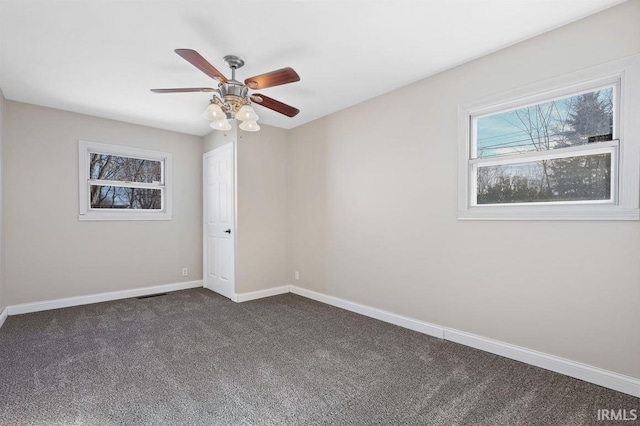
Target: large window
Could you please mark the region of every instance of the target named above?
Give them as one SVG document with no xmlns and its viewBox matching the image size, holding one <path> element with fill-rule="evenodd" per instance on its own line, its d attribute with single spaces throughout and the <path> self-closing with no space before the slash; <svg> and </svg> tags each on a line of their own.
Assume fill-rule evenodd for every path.
<svg viewBox="0 0 640 426">
<path fill-rule="evenodd" d="M 79 141 L 80 171 L 80 220 L 171 220 L 171 154 L 167 153 L 85 141 Z"/>
<path fill-rule="evenodd" d="M 461 152 L 458 218 L 466 219 L 638 219 L 639 121 L 633 119 L 633 111 L 638 111 L 638 62 L 635 58 L 540 84 L 461 108 Z"/>
</svg>

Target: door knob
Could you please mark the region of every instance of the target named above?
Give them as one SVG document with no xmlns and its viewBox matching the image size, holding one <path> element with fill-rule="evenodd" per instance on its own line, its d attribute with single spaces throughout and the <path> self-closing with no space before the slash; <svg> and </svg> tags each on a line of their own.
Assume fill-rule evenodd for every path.
<svg viewBox="0 0 640 426">
<path fill-rule="evenodd" d="M 232 230 L 228 229 L 223 232 L 230 234 L 232 232 L 230 231 Z"/>
</svg>

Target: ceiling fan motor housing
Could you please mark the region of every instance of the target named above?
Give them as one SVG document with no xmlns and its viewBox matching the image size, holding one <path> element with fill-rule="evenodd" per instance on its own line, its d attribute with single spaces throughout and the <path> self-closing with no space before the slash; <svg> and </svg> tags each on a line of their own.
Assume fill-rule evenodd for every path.
<svg viewBox="0 0 640 426">
<path fill-rule="evenodd" d="M 227 82 L 219 84 L 219 88 L 220 94 L 225 103 L 229 108 L 227 114 L 232 116 L 228 117 L 233 119 L 233 115 L 247 102 L 248 87 L 242 83 L 234 80 L 228 80 Z"/>
</svg>

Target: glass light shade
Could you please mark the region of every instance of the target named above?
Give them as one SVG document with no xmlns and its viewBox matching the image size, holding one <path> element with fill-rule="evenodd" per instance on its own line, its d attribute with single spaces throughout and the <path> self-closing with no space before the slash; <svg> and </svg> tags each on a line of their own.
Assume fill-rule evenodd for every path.
<svg viewBox="0 0 640 426">
<path fill-rule="evenodd" d="M 218 105 L 211 103 L 207 108 L 203 114 L 203 118 L 213 121 L 225 120 L 227 118 L 226 115 Z"/>
<path fill-rule="evenodd" d="M 226 119 L 213 121 L 210 123 L 210 127 L 217 130 L 230 130 L 232 127 L 229 121 L 225 118 Z"/>
<path fill-rule="evenodd" d="M 243 121 L 239 126 L 240 129 L 251 132 L 255 132 L 260 130 L 260 126 L 254 121 Z"/>
<path fill-rule="evenodd" d="M 247 105 L 245 105 L 240 108 L 240 110 L 235 114 L 235 118 L 244 121 L 256 122 L 259 118 L 251 106 Z"/>
</svg>

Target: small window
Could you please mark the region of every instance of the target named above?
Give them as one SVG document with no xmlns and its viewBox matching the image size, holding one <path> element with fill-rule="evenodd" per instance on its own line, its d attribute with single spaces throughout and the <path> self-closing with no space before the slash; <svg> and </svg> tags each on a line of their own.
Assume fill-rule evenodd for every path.
<svg viewBox="0 0 640 426">
<path fill-rule="evenodd" d="M 461 108 L 461 151 L 459 201 L 459 219 L 638 219 L 638 148 L 640 144 L 637 124 L 621 115 L 639 107 L 630 93 L 635 90 L 628 80 L 637 79 L 637 67 L 627 67 L 601 77 L 585 79 L 567 77 L 554 82 L 538 84 L 528 95 L 500 99 Z"/>
<path fill-rule="evenodd" d="M 171 220 L 171 154 L 167 153 L 84 141 L 79 141 L 80 171 L 80 220 Z"/>
</svg>

